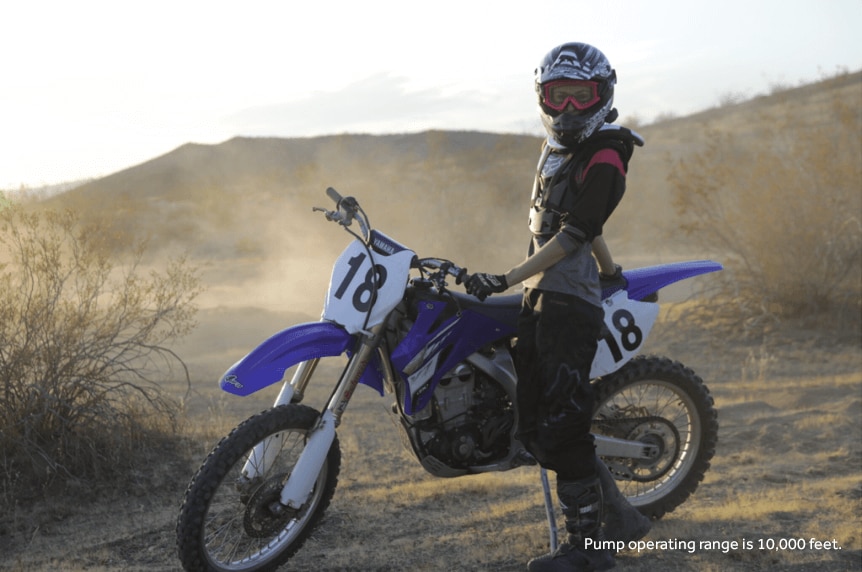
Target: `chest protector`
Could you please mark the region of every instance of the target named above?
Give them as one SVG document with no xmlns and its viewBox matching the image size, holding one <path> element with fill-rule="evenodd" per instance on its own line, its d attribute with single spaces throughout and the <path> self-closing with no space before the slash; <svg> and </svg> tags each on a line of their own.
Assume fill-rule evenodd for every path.
<svg viewBox="0 0 862 572">
<path fill-rule="evenodd" d="M 530 208 L 529 226 L 532 233 L 539 236 L 549 236 L 558 232 L 567 215 L 572 212 L 585 187 L 586 169 L 594 155 L 602 149 L 612 149 L 618 152 L 626 170 L 635 145 L 642 146 L 643 140 L 640 135 L 622 127 L 607 125 L 573 150 L 556 150 L 544 143 L 534 182 Z M 553 163 L 559 163 L 555 169 Z"/>
</svg>

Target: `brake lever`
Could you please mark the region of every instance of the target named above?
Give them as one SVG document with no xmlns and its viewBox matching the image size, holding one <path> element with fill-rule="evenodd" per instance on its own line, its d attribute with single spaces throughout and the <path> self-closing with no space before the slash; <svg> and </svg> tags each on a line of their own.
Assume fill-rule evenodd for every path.
<svg viewBox="0 0 862 572">
<path fill-rule="evenodd" d="M 325 208 L 321 207 L 313 207 L 311 212 L 322 212 L 327 220 L 327 221 L 338 222 L 340 223 L 342 218 L 339 212 L 329 210 Z"/>
<path fill-rule="evenodd" d="M 346 227 L 350 226 L 355 217 L 357 204 L 355 200 L 350 197 L 346 197 L 339 206 L 338 210 L 334 211 L 321 207 L 313 207 L 312 212 L 323 212 L 327 220 L 335 222 Z"/>
</svg>

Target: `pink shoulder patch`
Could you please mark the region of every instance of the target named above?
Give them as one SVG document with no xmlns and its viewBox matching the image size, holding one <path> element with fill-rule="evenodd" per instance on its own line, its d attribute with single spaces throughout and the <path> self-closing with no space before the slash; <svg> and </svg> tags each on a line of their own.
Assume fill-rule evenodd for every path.
<svg viewBox="0 0 862 572">
<path fill-rule="evenodd" d="M 618 152 L 611 149 L 601 149 L 594 155 L 583 172 L 584 178 L 592 167 L 597 164 L 607 164 L 616 167 L 624 177 L 626 174 L 625 168 Z"/>
</svg>

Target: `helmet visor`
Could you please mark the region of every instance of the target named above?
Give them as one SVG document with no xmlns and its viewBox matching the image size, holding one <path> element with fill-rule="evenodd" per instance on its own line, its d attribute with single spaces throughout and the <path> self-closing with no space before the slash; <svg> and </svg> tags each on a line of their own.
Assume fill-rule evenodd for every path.
<svg viewBox="0 0 862 572">
<path fill-rule="evenodd" d="M 548 82 L 542 86 L 543 102 L 547 108 L 562 113 L 570 102 L 578 110 L 584 110 L 588 109 L 600 101 L 598 83 L 594 81 L 562 79 Z"/>
</svg>

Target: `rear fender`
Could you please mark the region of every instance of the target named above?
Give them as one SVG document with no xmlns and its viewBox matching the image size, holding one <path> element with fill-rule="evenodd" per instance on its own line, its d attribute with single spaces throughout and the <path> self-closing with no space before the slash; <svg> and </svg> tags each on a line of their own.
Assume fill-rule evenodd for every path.
<svg viewBox="0 0 862 572">
<path fill-rule="evenodd" d="M 700 260 L 666 264 L 624 271 L 623 275 L 627 282 L 628 297 L 633 300 L 641 300 L 664 287 L 679 281 L 703 274 L 719 271 L 723 269 L 722 264 L 709 260 Z"/>
<path fill-rule="evenodd" d="M 300 324 L 284 330 L 270 337 L 231 367 L 221 378 L 220 385 L 225 392 L 240 396 L 247 396 L 282 380 L 287 370 L 298 363 L 316 358 L 338 356 L 351 350 L 354 338 L 342 328 L 330 322 L 323 321 Z M 363 374 L 362 382 L 382 392 L 382 381 L 379 376 L 379 369 L 373 361 Z"/>
</svg>

